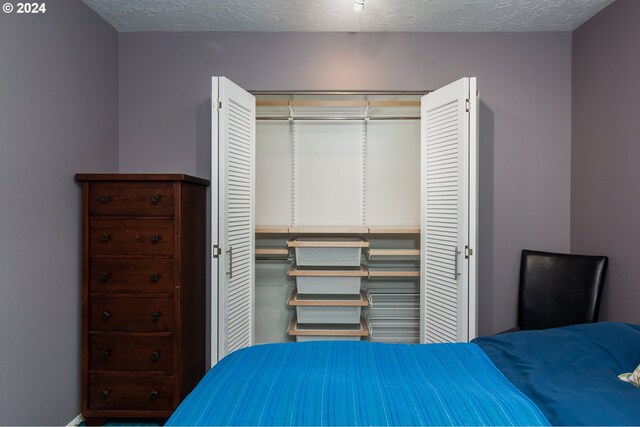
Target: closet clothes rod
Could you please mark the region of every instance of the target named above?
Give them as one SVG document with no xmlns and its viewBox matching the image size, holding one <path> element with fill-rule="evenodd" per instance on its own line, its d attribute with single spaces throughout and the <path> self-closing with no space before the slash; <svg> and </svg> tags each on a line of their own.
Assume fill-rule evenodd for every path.
<svg viewBox="0 0 640 427">
<path fill-rule="evenodd" d="M 422 118 L 419 116 L 399 116 L 397 117 L 370 117 L 366 118 L 360 117 L 256 117 L 256 121 L 372 121 L 395 120 L 419 120 Z"/>
</svg>

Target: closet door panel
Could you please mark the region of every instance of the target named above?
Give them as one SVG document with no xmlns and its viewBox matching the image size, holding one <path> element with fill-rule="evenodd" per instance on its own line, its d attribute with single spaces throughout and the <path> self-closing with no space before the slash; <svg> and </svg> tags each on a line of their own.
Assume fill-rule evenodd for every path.
<svg viewBox="0 0 640 427">
<path fill-rule="evenodd" d="M 291 225 L 292 219 L 292 157 L 290 129 L 291 125 L 287 122 L 263 122 L 257 121 L 256 126 L 257 134 L 261 136 L 256 148 L 256 225 L 261 226 L 283 226 Z"/>
<path fill-rule="evenodd" d="M 475 337 L 475 256 L 467 249 L 475 248 L 475 225 L 476 221 L 475 196 L 476 187 L 475 168 L 469 165 L 475 164 L 476 142 L 475 120 L 471 120 L 471 109 L 476 115 L 475 92 L 475 79 L 463 78 L 422 98 L 421 170 L 421 309 L 423 320 L 421 324 L 421 341 L 426 343 L 439 342 L 467 341 Z"/>
<path fill-rule="evenodd" d="M 295 151 L 294 155 L 295 167 L 295 226 L 345 226 L 362 225 L 362 188 L 363 122 L 316 123 L 312 122 L 299 121 L 294 124 Z"/>
<path fill-rule="evenodd" d="M 255 97 L 224 77 L 214 77 L 212 83 L 212 134 L 213 140 L 212 159 L 215 175 L 212 198 L 212 243 L 220 248 L 220 254 L 212 263 L 212 333 L 218 335 L 211 340 L 217 339 L 217 347 L 212 349 L 212 362 L 231 352 L 254 344 L 254 302 L 255 280 L 254 276 L 255 184 Z M 218 313 L 214 313 L 214 307 L 218 308 Z"/>
<path fill-rule="evenodd" d="M 417 226 L 420 222 L 420 120 L 407 120 L 405 121 L 370 121 L 367 126 L 365 201 L 366 219 L 366 225 L 373 226 Z"/>
</svg>

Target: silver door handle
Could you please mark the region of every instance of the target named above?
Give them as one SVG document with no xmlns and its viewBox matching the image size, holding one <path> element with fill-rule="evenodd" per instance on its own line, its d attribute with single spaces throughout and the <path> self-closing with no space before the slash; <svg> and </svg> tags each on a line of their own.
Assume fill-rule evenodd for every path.
<svg viewBox="0 0 640 427">
<path fill-rule="evenodd" d="M 229 278 L 232 278 L 233 274 L 233 264 L 232 257 L 233 251 L 231 245 L 228 250 L 226 252 L 229 256 L 229 271 L 226 273 Z"/>
<path fill-rule="evenodd" d="M 460 253 L 461 252 L 457 250 L 457 247 L 452 248 L 454 249 L 454 280 L 457 280 L 458 276 L 460 276 L 460 274 L 458 271 L 458 256 Z"/>
</svg>

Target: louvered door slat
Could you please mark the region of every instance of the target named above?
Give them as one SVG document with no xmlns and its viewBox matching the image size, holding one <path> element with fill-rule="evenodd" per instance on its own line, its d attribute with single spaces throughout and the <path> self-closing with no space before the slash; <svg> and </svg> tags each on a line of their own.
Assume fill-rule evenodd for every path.
<svg viewBox="0 0 640 427">
<path fill-rule="evenodd" d="M 457 139 L 458 133 L 455 127 L 455 123 L 451 123 L 447 122 L 446 126 L 438 127 L 434 127 L 429 130 L 432 132 L 432 146 L 427 150 L 430 151 L 440 149 L 446 147 L 447 143 Z"/>
<path fill-rule="evenodd" d="M 444 146 L 430 149 L 429 152 L 432 156 L 436 157 L 440 155 L 451 153 L 456 153 L 456 151 L 455 147 L 449 147 L 451 146 Z"/>
<path fill-rule="evenodd" d="M 457 106 L 454 102 L 458 100 L 455 100 L 447 104 L 441 105 L 437 111 L 432 111 L 431 116 L 432 124 L 434 125 L 438 123 L 442 117 L 448 118 L 451 112 L 457 111 Z"/>
</svg>

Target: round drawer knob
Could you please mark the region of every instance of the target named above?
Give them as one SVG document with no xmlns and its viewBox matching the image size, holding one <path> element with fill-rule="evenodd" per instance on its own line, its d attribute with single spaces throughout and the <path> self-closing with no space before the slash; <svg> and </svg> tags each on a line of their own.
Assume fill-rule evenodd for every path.
<svg viewBox="0 0 640 427">
<path fill-rule="evenodd" d="M 110 355 L 110 352 L 108 351 L 102 351 L 100 355 L 100 358 L 103 360 L 107 360 Z"/>
<path fill-rule="evenodd" d="M 107 234 L 105 234 L 100 237 L 100 241 L 104 243 L 108 242 L 109 238 L 109 235 Z"/>
<path fill-rule="evenodd" d="M 155 203 L 154 204 L 158 203 L 160 196 L 158 195 L 152 195 L 150 199 L 151 203 Z"/>
<path fill-rule="evenodd" d="M 101 195 L 99 200 L 103 203 L 107 203 L 109 199 L 109 196 L 107 195 Z"/>
<path fill-rule="evenodd" d="M 110 393 L 111 392 L 107 389 L 103 390 L 102 390 L 100 394 L 100 399 L 105 400 L 107 399 Z"/>
<path fill-rule="evenodd" d="M 106 321 L 110 319 L 111 315 L 111 313 L 107 311 L 106 311 L 102 313 L 101 318 L 102 321 Z"/>
<path fill-rule="evenodd" d="M 157 361 L 159 358 L 159 353 L 155 351 L 151 353 L 150 357 L 152 361 Z"/>
<path fill-rule="evenodd" d="M 159 392 L 154 390 L 154 391 L 151 392 L 149 398 L 151 399 L 149 400 L 155 401 L 157 400 L 159 396 Z"/>
<path fill-rule="evenodd" d="M 160 314 L 159 312 L 155 312 L 151 314 L 151 320 L 154 321 L 154 322 L 159 320 Z"/>
<path fill-rule="evenodd" d="M 160 241 L 160 238 L 158 234 L 155 234 L 151 236 L 150 241 L 154 243 L 156 243 Z"/>
<path fill-rule="evenodd" d="M 155 282 L 154 283 L 159 281 L 159 274 L 155 273 L 150 276 L 150 278 L 151 282 Z"/>
<path fill-rule="evenodd" d="M 100 281 L 104 283 L 108 281 L 110 277 L 110 274 L 107 272 L 102 272 L 100 275 Z"/>
</svg>

